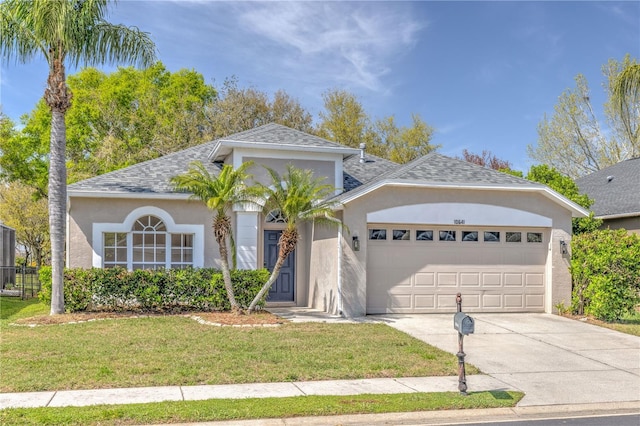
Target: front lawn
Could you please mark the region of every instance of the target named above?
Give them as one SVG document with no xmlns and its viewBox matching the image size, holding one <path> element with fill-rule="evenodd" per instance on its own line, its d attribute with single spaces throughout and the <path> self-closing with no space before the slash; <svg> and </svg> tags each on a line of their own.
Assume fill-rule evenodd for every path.
<svg viewBox="0 0 640 426">
<path fill-rule="evenodd" d="M 0 301 L 0 355 L 2 359 L 2 377 L 0 392 L 14 392 L 121 387 L 270 382 L 387 377 L 457 375 L 457 358 L 383 324 L 288 323 L 275 327 L 218 327 L 200 323 L 184 316 L 163 316 L 107 320 L 33 327 L 10 325 L 20 318 L 46 313 L 49 309 L 36 301 L 25 302 L 2 297 Z M 474 367 L 467 365 L 467 374 L 479 373 Z"/>
</svg>

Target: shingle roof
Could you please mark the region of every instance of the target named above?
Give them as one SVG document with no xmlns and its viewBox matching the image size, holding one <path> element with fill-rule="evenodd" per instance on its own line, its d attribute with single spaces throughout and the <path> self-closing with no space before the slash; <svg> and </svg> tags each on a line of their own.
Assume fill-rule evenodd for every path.
<svg viewBox="0 0 640 426">
<path fill-rule="evenodd" d="M 589 196 L 594 202 L 591 209 L 597 217 L 617 215 L 636 214 L 640 215 L 640 157 L 627 160 L 575 180 L 581 192 Z"/>
<path fill-rule="evenodd" d="M 271 144 L 319 147 L 347 148 L 346 146 L 294 129 L 275 123 L 269 123 L 249 130 L 230 135 L 219 139 L 219 141 L 233 141 Z"/>
<path fill-rule="evenodd" d="M 241 143 L 256 147 L 263 145 L 272 149 L 322 150 L 341 153 L 348 159 L 359 151 L 285 126 L 272 123 L 245 131 L 161 157 L 75 183 L 69 186 L 68 190 L 73 194 L 83 193 L 168 195 L 180 193 L 170 185 L 170 177 L 186 172 L 190 163 L 197 160 L 203 162 L 211 174 L 216 174 L 220 167 L 209 160 L 211 154 L 225 144 Z M 371 179 L 380 173 L 382 167 L 396 164 L 376 157 L 373 163 L 377 166 L 368 170 L 360 170 L 356 165 L 345 172 L 345 183 L 347 188 L 353 188 Z"/>
<path fill-rule="evenodd" d="M 309 150 L 324 148 L 336 152 L 342 152 L 345 157 L 343 164 L 344 178 L 343 183 L 345 192 L 373 185 L 382 180 L 404 182 L 441 183 L 467 185 L 526 186 L 542 186 L 539 184 L 435 153 L 430 154 L 403 165 L 365 153 L 365 162 L 360 162 L 359 155 L 351 155 L 358 151 L 315 136 L 276 124 L 270 124 L 187 149 L 70 185 L 68 190 L 73 194 L 84 193 L 166 195 L 177 194 L 169 182 L 171 177 L 185 172 L 192 161 L 201 160 L 212 174 L 216 174 L 220 166 L 208 160 L 209 155 L 225 141 L 234 141 L 248 144 L 252 146 L 261 144 L 305 148 Z"/>
<path fill-rule="evenodd" d="M 410 162 L 390 170 L 364 185 L 359 187 L 351 193 L 340 197 L 345 198 L 352 196 L 356 193 L 365 192 L 371 187 L 382 181 L 398 183 L 443 184 L 467 186 L 523 187 L 538 188 L 544 188 L 544 185 L 511 175 L 470 163 L 433 152 Z"/>
<path fill-rule="evenodd" d="M 362 185 L 374 180 L 387 173 L 402 166 L 391 161 L 366 153 L 365 152 L 364 161 L 360 163 L 360 155 L 352 156 L 344 160 L 343 167 L 344 182 L 343 183 L 345 192 L 350 191 Z"/>
<path fill-rule="evenodd" d="M 174 194 L 180 192 L 175 190 L 170 183 L 170 178 L 187 171 L 189 164 L 194 161 L 202 161 L 209 172 L 215 175 L 219 170 L 219 165 L 207 161 L 207 156 L 211 151 L 215 142 L 210 142 L 203 144 L 134 165 L 115 171 L 94 177 L 69 185 L 68 190 L 72 192 L 90 192 L 124 194 Z"/>
</svg>

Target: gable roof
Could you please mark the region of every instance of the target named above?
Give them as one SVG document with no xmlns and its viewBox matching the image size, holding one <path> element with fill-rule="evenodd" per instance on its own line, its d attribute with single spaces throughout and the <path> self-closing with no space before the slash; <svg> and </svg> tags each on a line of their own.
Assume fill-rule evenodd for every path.
<svg viewBox="0 0 640 426">
<path fill-rule="evenodd" d="M 370 181 L 386 171 L 399 167 L 396 163 L 371 155 L 367 155 L 365 164 L 359 163 L 360 150 L 348 147 L 284 126 L 272 123 L 183 150 L 72 184 L 67 188 L 70 196 L 128 197 L 188 198 L 189 194 L 174 189 L 170 183 L 171 177 L 187 172 L 190 162 L 201 161 L 211 174 L 216 175 L 220 169 L 220 165 L 212 161 L 221 159 L 230 153 L 233 148 L 245 147 L 250 148 L 262 148 L 271 150 L 308 151 L 342 154 L 343 158 L 343 184 L 346 192 Z"/>
<path fill-rule="evenodd" d="M 578 179 L 575 181 L 581 191 L 595 201 L 591 208 L 597 218 L 610 218 L 640 215 L 640 157 L 632 159 L 626 160 Z"/>
<path fill-rule="evenodd" d="M 321 152 L 341 153 L 344 158 L 360 153 L 358 149 L 351 148 L 304 132 L 274 123 L 270 123 L 256 128 L 231 135 L 217 140 L 212 151 L 208 157 L 214 161 L 223 160 L 235 148 L 241 148 L 246 147 L 254 149 L 261 148 L 272 150 L 306 151 Z"/>
<path fill-rule="evenodd" d="M 364 185 L 358 187 L 337 197 L 341 203 L 347 203 L 383 186 L 393 186 L 443 188 L 467 188 L 493 190 L 538 192 L 562 205 L 573 213 L 577 217 L 583 217 L 589 215 L 585 209 L 562 196 L 545 185 L 484 167 L 471 163 L 432 152 L 411 162 L 393 169 Z"/>
</svg>

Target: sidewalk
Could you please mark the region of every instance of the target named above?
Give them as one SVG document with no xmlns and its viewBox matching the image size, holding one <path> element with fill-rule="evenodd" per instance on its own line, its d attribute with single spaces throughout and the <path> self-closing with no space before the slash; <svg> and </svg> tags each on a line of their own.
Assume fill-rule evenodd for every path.
<svg viewBox="0 0 640 426">
<path fill-rule="evenodd" d="M 27 408 L 46 407 L 81 406 L 104 404 L 122 404 L 217 399 L 231 399 L 302 396 L 311 395 L 344 395 L 431 392 L 443 392 L 450 391 L 457 392 L 458 381 L 457 377 L 437 377 L 389 378 L 350 380 L 336 380 L 304 382 L 263 383 L 249 384 L 177 386 L 54 391 L 15 393 L 0 393 L 0 409 L 23 407 Z M 472 375 L 467 377 L 468 391 L 508 390 L 504 383 L 485 375 Z"/>
</svg>

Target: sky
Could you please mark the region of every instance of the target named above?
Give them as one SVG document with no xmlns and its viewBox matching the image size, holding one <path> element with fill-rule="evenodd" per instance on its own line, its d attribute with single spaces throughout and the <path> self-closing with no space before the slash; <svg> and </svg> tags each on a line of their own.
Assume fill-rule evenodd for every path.
<svg viewBox="0 0 640 426">
<path fill-rule="evenodd" d="M 393 115 L 399 125 L 410 125 L 414 113 L 436 129 L 432 143 L 441 145 L 439 153 L 459 157 L 464 149 L 477 153 L 487 150 L 525 172 L 534 162 L 527 155 L 527 146 L 537 143 L 537 126 L 546 114 L 550 116 L 561 92 L 573 87 L 576 74 L 583 74 L 589 82 L 593 107 L 606 127 L 602 113 L 605 97 L 601 67 L 611 59 L 623 60 L 625 53 L 640 61 L 640 1 L 525 1 L 321 2 L 243 2 L 168 0 L 121 0 L 110 7 L 107 21 L 137 27 L 150 34 L 157 47 L 159 60 L 172 72 L 184 68 L 198 70 L 208 83 L 220 88 L 226 78 L 236 76 L 239 87 L 254 87 L 271 95 L 281 88 L 297 100 L 317 119 L 323 108 L 322 94 L 333 89 L 343 89 L 355 94 L 372 120 Z M 31 111 L 42 96 L 46 83 L 47 65 L 39 58 L 25 64 L 3 61 L 0 67 L 0 101 L 3 112 L 17 122 L 20 116 Z M 114 71 L 114 66 L 103 66 L 104 72 Z"/>
</svg>

